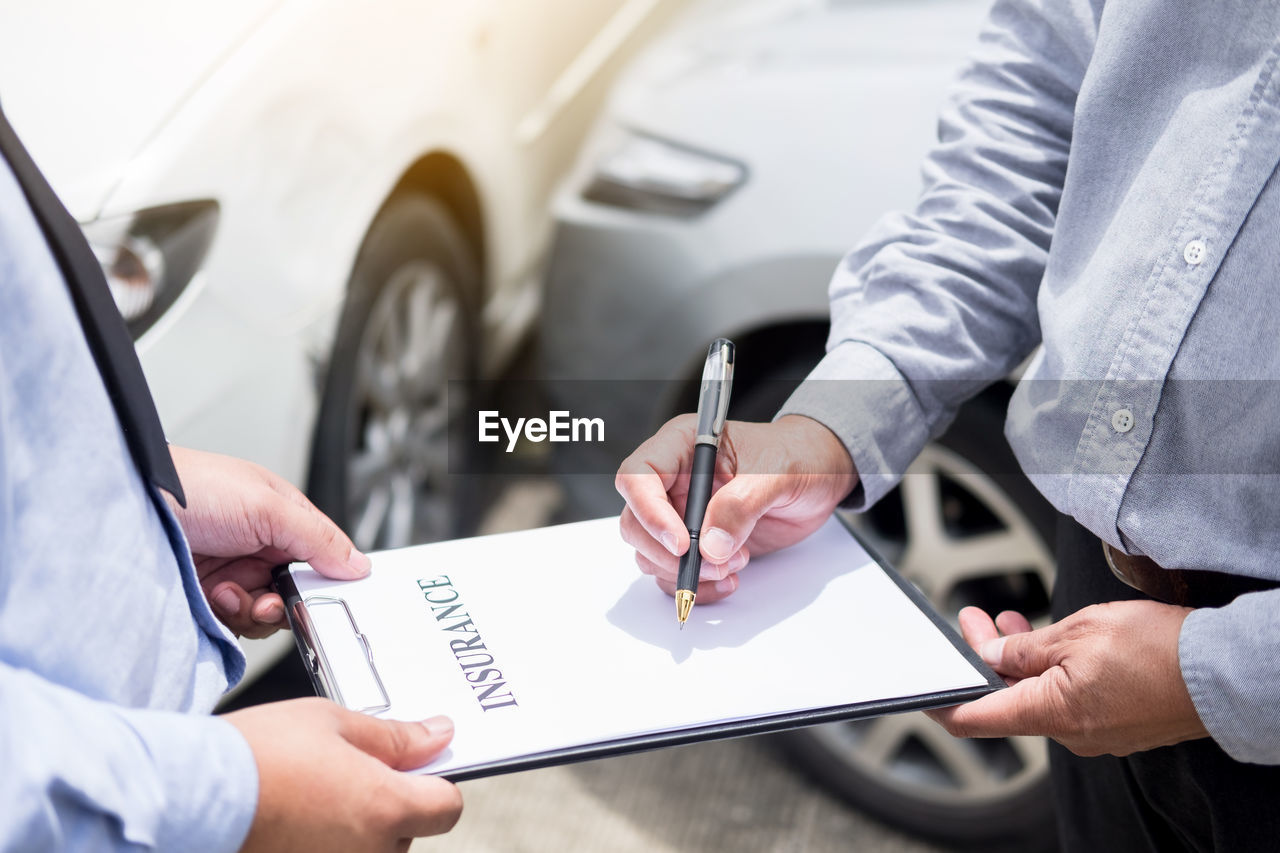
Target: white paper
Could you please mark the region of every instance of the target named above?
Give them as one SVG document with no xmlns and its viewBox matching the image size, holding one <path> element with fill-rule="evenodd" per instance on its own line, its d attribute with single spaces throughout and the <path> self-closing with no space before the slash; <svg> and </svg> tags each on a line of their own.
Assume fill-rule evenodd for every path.
<svg viewBox="0 0 1280 853">
<path fill-rule="evenodd" d="M 341 596 L 365 636 L 393 706 L 382 717 L 414 720 L 447 713 L 457 728 L 451 748 L 425 770 L 444 772 L 572 746 L 720 722 L 982 686 L 985 679 L 834 519 L 805 541 L 781 552 L 750 561 L 737 592 L 721 603 L 696 605 L 683 632 L 677 628 L 674 602 L 636 568 L 633 551 L 620 539 L 616 517 L 515 533 L 452 541 L 374 554 L 372 575 L 356 582 L 327 581 L 302 565 L 292 568 L 301 597 Z M 332 617 L 316 626 L 337 673 L 366 665 L 356 643 L 326 635 L 350 629 Z"/>
</svg>

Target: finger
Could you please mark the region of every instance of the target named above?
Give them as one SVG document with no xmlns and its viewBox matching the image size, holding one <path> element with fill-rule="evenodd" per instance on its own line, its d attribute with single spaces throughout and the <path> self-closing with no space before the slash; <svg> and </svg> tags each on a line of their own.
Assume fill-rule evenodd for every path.
<svg viewBox="0 0 1280 853">
<path fill-rule="evenodd" d="M 769 475 L 738 475 L 725 484 L 710 500 L 700 537 L 700 547 L 704 558 L 716 563 L 724 563 L 745 544 L 760 517 L 773 506 L 786 486 L 787 478 Z"/>
<path fill-rule="evenodd" d="M 964 638 L 973 649 L 979 649 L 985 642 L 998 638 L 999 634 L 997 627 L 988 614 L 979 608 L 970 606 L 962 609 L 959 614 L 959 623 Z"/>
<path fill-rule="evenodd" d="M 1001 633 L 1005 635 L 1028 632 L 1033 630 L 1029 621 L 1023 614 L 1013 611 L 1003 611 L 996 618 L 995 623 Z"/>
<path fill-rule="evenodd" d="M 214 586 L 208 593 L 208 600 L 212 609 L 221 621 L 234 631 L 238 633 L 253 627 L 253 620 L 249 614 L 253 602 L 248 593 L 240 586 L 233 582 L 223 582 Z"/>
<path fill-rule="evenodd" d="M 701 581 L 712 581 L 724 579 L 742 570 L 747 564 L 749 560 L 749 550 L 744 547 L 738 550 L 726 563 L 715 563 L 704 561 L 701 566 L 699 576 Z"/>
<path fill-rule="evenodd" d="M 254 609 L 257 605 L 257 599 L 267 594 L 267 590 L 261 588 L 254 593 L 247 592 L 236 583 L 226 582 L 217 585 L 209 590 L 209 602 L 217 618 L 238 636 L 249 639 L 262 639 L 285 627 L 283 617 L 283 604 L 279 603 L 279 618 L 265 623 L 254 615 Z"/>
<path fill-rule="evenodd" d="M 253 621 L 261 625 L 279 628 L 285 623 L 285 614 L 283 600 L 277 593 L 264 588 L 249 594 L 252 600 L 250 614 Z"/>
<path fill-rule="evenodd" d="M 749 562 L 749 550 L 743 547 L 725 564 L 715 564 L 704 561 L 701 565 L 699 573 L 700 582 L 722 580 L 742 570 Z M 678 561 L 663 560 L 659 564 L 637 550 L 636 562 L 642 573 L 667 580 L 674 583 L 678 580 Z"/>
<path fill-rule="evenodd" d="M 658 542 L 640 522 L 628 505 L 622 512 L 619 523 L 621 539 L 664 571 L 674 574 L 678 570 L 679 558 L 671 553 L 669 549 Z"/>
<path fill-rule="evenodd" d="M 1054 641 L 1057 634 L 1057 625 L 1052 625 L 1042 629 L 1009 635 L 984 642 L 978 650 L 985 662 L 1002 675 L 1018 678 L 1025 678 L 1038 675 L 1059 662 L 1057 645 Z"/>
<path fill-rule="evenodd" d="M 401 837 L 421 837 L 446 833 L 455 826 L 461 814 L 463 803 L 461 794 L 455 785 L 443 779 L 428 775 L 401 775 L 396 784 L 403 797 L 404 816 L 393 831 Z"/>
<path fill-rule="evenodd" d="M 267 586 L 271 583 L 273 567 L 290 559 L 286 556 L 280 560 L 261 559 L 254 557 L 227 558 L 224 563 L 208 571 L 202 576 L 201 581 L 207 588 L 228 581 L 236 584 L 247 591 Z"/>
<path fill-rule="evenodd" d="M 666 488 L 657 472 L 643 473 L 626 473 L 620 471 L 615 480 L 615 485 L 627 504 L 627 508 L 649 535 L 673 556 L 679 556 L 687 550 L 689 543 L 689 536 L 680 516 L 671 504 Z"/>
<path fill-rule="evenodd" d="M 959 614 L 959 622 L 964 638 L 973 649 L 978 650 L 987 642 L 999 637 L 999 633 L 996 625 L 987 613 L 979 608 L 970 606 L 962 609 Z M 1011 686 L 1018 681 L 1014 678 L 1004 677 L 1005 685 Z"/>
<path fill-rule="evenodd" d="M 713 603 L 722 600 L 732 594 L 739 587 L 739 578 L 737 574 L 733 574 L 721 580 L 700 582 L 696 594 L 696 604 L 700 605 Z M 659 587 L 668 595 L 674 597 L 676 590 L 676 584 L 674 580 L 669 581 L 664 578 L 655 578 Z"/>
<path fill-rule="evenodd" d="M 338 526 L 309 502 L 299 503 L 273 490 L 259 511 L 265 532 L 263 546 L 279 549 L 289 555 L 290 559 L 306 562 L 320 574 L 334 579 L 354 579 L 368 575 L 370 560 L 358 550 Z"/>
<path fill-rule="evenodd" d="M 1027 678 L 1008 688 L 985 696 L 973 702 L 930 712 L 930 716 L 945 727 L 955 737 L 1003 737 L 1025 735 L 1051 735 L 1054 722 L 1049 713 L 1054 706 L 1044 697 L 1045 682 L 1038 678 Z"/>
<path fill-rule="evenodd" d="M 379 719 L 339 708 L 339 733 L 352 745 L 378 759 L 393 769 L 408 770 L 422 767 L 439 754 L 452 740 L 454 729 L 452 721 L 442 716 L 416 722 L 409 722 Z"/>
<path fill-rule="evenodd" d="M 642 527 L 671 554 L 678 556 L 688 548 L 689 536 L 678 513 L 672 505 L 669 493 L 676 484 L 681 472 L 689 467 L 693 447 L 690 432 L 693 417 L 686 416 L 672 420 L 622 462 L 615 479 L 615 486 Z"/>
<path fill-rule="evenodd" d="M 673 584 L 676 582 L 679 573 L 674 569 L 664 565 L 657 564 L 650 560 L 643 554 L 637 551 L 635 557 L 637 565 L 642 573 L 665 580 Z"/>
</svg>

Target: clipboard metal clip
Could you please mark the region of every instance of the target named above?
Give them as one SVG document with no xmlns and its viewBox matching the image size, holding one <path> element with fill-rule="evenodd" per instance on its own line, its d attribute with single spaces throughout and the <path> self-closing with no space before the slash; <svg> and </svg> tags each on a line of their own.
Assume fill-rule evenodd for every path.
<svg viewBox="0 0 1280 853">
<path fill-rule="evenodd" d="M 310 674 L 321 693 L 341 705 L 357 712 L 369 714 L 379 713 L 391 709 L 390 699 L 373 657 L 372 650 L 366 637 L 359 629 L 353 614 L 345 600 L 330 596 L 314 595 L 304 599 L 298 599 L 293 603 L 292 612 L 296 636 L 303 653 Z M 309 608 L 325 606 L 341 606 L 355 638 L 360 645 L 382 701 L 363 707 L 351 708 L 344 699 L 332 666 L 317 635 Z"/>
</svg>

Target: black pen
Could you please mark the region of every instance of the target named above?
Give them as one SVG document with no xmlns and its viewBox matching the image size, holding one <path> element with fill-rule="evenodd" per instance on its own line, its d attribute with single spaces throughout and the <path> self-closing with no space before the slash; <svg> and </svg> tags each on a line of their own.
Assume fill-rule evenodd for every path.
<svg viewBox="0 0 1280 853">
<path fill-rule="evenodd" d="M 726 420 L 732 385 L 735 346 L 729 339 L 720 338 L 711 343 L 704 367 L 699 396 L 697 430 L 688 496 L 683 520 L 690 536 L 690 546 L 680 562 L 676 593 L 677 619 L 682 630 L 692 610 L 698 586 L 701 562 L 699 538 L 714 480 L 717 453 Z"/>
</svg>

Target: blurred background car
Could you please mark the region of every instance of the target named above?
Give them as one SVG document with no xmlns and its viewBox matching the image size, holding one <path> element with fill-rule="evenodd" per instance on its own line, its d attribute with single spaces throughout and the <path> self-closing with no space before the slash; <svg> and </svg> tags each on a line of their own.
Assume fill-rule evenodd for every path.
<svg viewBox="0 0 1280 853">
<path fill-rule="evenodd" d="M 567 517 L 597 516 L 622 507 L 611 485 L 619 448 L 634 448 L 674 414 L 693 410 L 706 343 L 723 334 L 739 344 L 732 416 L 766 421 L 823 353 L 828 326 L 827 284 L 842 256 L 885 211 L 912 205 L 920 186 L 919 171 L 946 88 L 972 46 L 987 3 L 982 0 L 776 2 L 705 2 L 639 58 L 622 76 L 577 165 L 555 201 L 556 228 L 541 333 L 544 386 L 555 407 L 579 414 L 608 413 L 610 446 L 577 445 L 554 459 L 567 495 Z M 1046 624 L 1055 564 L 1052 547 L 1053 511 L 1021 474 L 1001 433 L 1011 385 L 1000 382 L 964 408 L 947 434 L 926 449 L 896 490 L 855 522 L 871 541 L 953 621 L 963 605 L 1022 610 L 1037 625 Z M 954 843 L 1023 850 L 1052 848 L 1054 835 L 1045 746 L 1041 739 L 957 740 L 919 713 L 803 730 L 784 737 L 781 745 L 810 773 L 853 803 L 910 832 Z"/>
<path fill-rule="evenodd" d="M 616 67 L 675 4 L 661 0 L 425 2 L 314 0 L 229 0 L 211 5 L 139 0 L 108 4 L 77 0 L 63 3 L 4 2 L 0 44 L 0 94 L 7 114 L 59 195 L 83 224 L 129 326 L 171 441 L 253 459 L 301 486 L 365 548 L 396 546 L 464 533 L 480 501 L 448 473 L 449 381 L 494 375 L 510 361 L 537 317 L 551 191 L 570 163 Z M 286 634 L 248 645 L 251 676 L 291 645 Z"/>
</svg>

